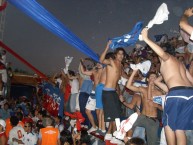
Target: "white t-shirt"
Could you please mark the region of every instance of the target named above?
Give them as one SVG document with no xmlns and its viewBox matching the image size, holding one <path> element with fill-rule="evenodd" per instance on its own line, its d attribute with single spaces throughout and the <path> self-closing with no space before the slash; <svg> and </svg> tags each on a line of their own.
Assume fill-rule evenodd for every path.
<svg viewBox="0 0 193 145">
<path fill-rule="evenodd" d="M 20 145 L 18 143 L 14 141 L 13 143 L 13 138 L 15 138 L 19 140 L 23 141 L 23 136 L 25 133 L 24 129 L 23 128 L 19 126 L 16 126 L 12 128 L 9 133 L 9 137 L 8 144 L 11 145 Z"/>
<path fill-rule="evenodd" d="M 71 89 L 71 94 L 75 94 L 78 93 L 79 89 L 79 81 L 76 79 L 74 79 L 70 81 Z"/>
<path fill-rule="evenodd" d="M 23 139 L 23 143 L 26 145 L 36 145 L 37 143 L 38 138 L 37 134 L 33 133 L 29 133 L 25 132 Z"/>
</svg>

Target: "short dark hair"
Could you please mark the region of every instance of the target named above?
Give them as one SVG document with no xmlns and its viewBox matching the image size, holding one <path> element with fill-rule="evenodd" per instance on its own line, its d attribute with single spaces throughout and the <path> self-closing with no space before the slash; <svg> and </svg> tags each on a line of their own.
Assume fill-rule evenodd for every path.
<svg viewBox="0 0 193 145">
<path fill-rule="evenodd" d="M 17 112 L 16 115 L 20 122 L 23 118 L 23 114 L 21 112 Z"/>
<path fill-rule="evenodd" d="M 109 59 L 110 58 L 115 59 L 114 54 L 113 52 L 109 52 L 105 55 L 105 59 Z"/>
<path fill-rule="evenodd" d="M 60 139 L 61 145 L 63 145 L 65 143 L 73 144 L 73 141 L 71 132 L 68 130 L 63 130 L 60 134 Z"/>
<path fill-rule="evenodd" d="M 134 137 L 130 139 L 125 145 L 145 145 L 145 144 L 144 140 L 138 137 Z"/>
<path fill-rule="evenodd" d="M 158 76 L 156 72 L 152 71 L 148 72 L 146 79 L 147 78 L 151 77 L 149 76 L 153 74 L 157 76 L 156 77 Z"/>
<path fill-rule="evenodd" d="M 60 120 L 61 123 L 62 117 L 58 115 L 59 116 L 55 116 Z"/>
<path fill-rule="evenodd" d="M 123 51 L 123 53 L 124 57 L 125 57 L 127 53 L 126 52 L 124 49 L 125 48 L 120 47 L 118 48 L 116 48 L 114 52 L 115 56 L 119 51 Z"/>
<path fill-rule="evenodd" d="M 80 144 L 87 143 L 85 144 L 90 144 L 91 142 L 90 137 L 87 132 L 86 130 L 81 130 L 81 133 Z"/>
<path fill-rule="evenodd" d="M 74 76 L 76 76 L 74 71 L 70 70 L 68 71 L 69 75 Z"/>
<path fill-rule="evenodd" d="M 11 116 L 10 121 L 12 126 L 17 126 L 18 122 L 19 124 L 19 119 L 15 116 Z"/>
</svg>

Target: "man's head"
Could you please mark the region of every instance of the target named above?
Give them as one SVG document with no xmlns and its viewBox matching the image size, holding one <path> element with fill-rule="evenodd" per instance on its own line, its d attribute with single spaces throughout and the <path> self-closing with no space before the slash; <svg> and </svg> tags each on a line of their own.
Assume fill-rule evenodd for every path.
<svg viewBox="0 0 193 145">
<path fill-rule="evenodd" d="M 49 116 L 47 116 L 43 118 L 43 126 L 45 127 L 49 126 L 53 126 L 54 123 L 54 119 Z"/>
<path fill-rule="evenodd" d="M 10 104 L 6 103 L 4 105 L 4 110 L 8 110 L 9 109 L 9 105 Z"/>
<path fill-rule="evenodd" d="M 136 137 L 134 137 L 130 139 L 125 145 L 145 145 L 145 143 L 143 139 Z"/>
<path fill-rule="evenodd" d="M 114 51 L 115 59 L 117 60 L 121 62 L 122 62 L 126 55 L 126 53 L 124 49 L 122 48 L 118 48 Z"/>
<path fill-rule="evenodd" d="M 32 131 L 32 123 L 30 122 L 26 122 L 24 125 L 24 130 L 28 133 Z"/>
<path fill-rule="evenodd" d="M 18 121 L 22 121 L 23 117 L 23 114 L 21 112 L 17 112 L 16 115 L 16 117 L 20 120 Z"/>
<path fill-rule="evenodd" d="M 75 72 L 71 70 L 68 70 L 69 75 L 72 76 L 76 76 Z"/>
<path fill-rule="evenodd" d="M 154 72 L 149 72 L 147 76 L 147 81 L 148 83 L 153 82 L 157 79 L 157 74 Z"/>
<path fill-rule="evenodd" d="M 59 124 L 61 122 L 62 118 L 61 116 L 56 116 L 54 119 L 56 124 Z"/>
</svg>

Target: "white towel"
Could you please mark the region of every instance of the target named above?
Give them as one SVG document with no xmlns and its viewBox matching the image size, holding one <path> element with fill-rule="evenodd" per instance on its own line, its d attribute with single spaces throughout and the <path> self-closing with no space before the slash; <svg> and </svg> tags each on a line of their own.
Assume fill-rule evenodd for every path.
<svg viewBox="0 0 193 145">
<path fill-rule="evenodd" d="M 71 62 L 72 62 L 73 58 L 74 57 L 66 56 L 65 59 L 65 63 L 67 67 L 69 67 Z"/>
<path fill-rule="evenodd" d="M 146 26 L 148 29 L 152 28 L 154 24 L 161 24 L 165 21 L 169 19 L 168 18 L 169 12 L 166 4 L 164 2 L 157 10 L 157 11 L 153 19 L 149 21 L 148 25 Z M 143 41 L 143 38 L 141 34 L 139 36 L 139 40 L 142 41 Z"/>
<path fill-rule="evenodd" d="M 138 118 L 138 114 L 137 113 L 133 113 L 128 119 L 122 121 L 120 127 L 119 126 L 120 129 L 119 130 L 114 132 L 113 135 L 114 136 L 118 139 L 119 139 L 123 140 L 126 134 L 126 132 L 130 130 L 137 119 Z"/>
<path fill-rule="evenodd" d="M 142 74 L 147 74 L 150 69 L 151 65 L 151 61 L 147 60 L 148 61 L 145 61 L 141 63 L 134 65 L 136 64 L 130 64 L 130 67 L 134 70 L 140 69 L 138 70 L 140 70 Z"/>
<path fill-rule="evenodd" d="M 168 18 L 169 12 L 166 4 L 164 2 L 157 10 L 157 11 L 153 19 L 149 22 L 147 26 L 149 28 L 153 28 L 151 27 L 155 24 L 161 24 L 165 21 L 169 19 Z"/>
</svg>

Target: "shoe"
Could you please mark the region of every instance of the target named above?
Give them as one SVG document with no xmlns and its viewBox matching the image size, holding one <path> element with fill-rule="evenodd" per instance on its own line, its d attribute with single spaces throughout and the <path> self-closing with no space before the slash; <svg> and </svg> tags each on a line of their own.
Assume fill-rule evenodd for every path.
<svg viewBox="0 0 193 145">
<path fill-rule="evenodd" d="M 105 136 L 106 132 L 107 131 L 104 131 L 100 130 L 100 135 Z"/>
<path fill-rule="evenodd" d="M 92 127 L 87 131 L 90 135 L 90 133 L 95 131 L 99 128 L 98 127 L 94 128 L 95 127 Z"/>
<path fill-rule="evenodd" d="M 100 135 L 101 131 L 100 129 L 97 129 L 95 133 L 96 135 Z"/>
<path fill-rule="evenodd" d="M 117 139 L 114 137 L 110 140 L 110 143 L 120 145 L 124 144 L 123 143 L 122 141 Z"/>
<path fill-rule="evenodd" d="M 83 128 L 88 129 L 88 126 L 86 125 L 83 126 L 85 127 Z"/>
<path fill-rule="evenodd" d="M 111 140 L 112 138 L 112 134 L 106 134 L 104 138 L 104 140 Z"/>
</svg>

